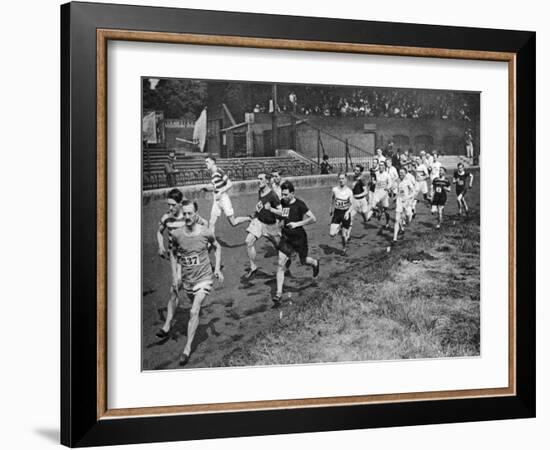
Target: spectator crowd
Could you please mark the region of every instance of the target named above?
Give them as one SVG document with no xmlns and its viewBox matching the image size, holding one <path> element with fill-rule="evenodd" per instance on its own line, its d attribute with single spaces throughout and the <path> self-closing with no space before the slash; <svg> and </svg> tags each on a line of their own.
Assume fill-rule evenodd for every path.
<svg viewBox="0 0 550 450">
<path fill-rule="evenodd" d="M 316 115 L 342 117 L 374 117 L 420 119 L 460 120 L 471 122 L 479 113 L 479 95 L 475 93 L 410 89 L 378 88 L 357 88 L 310 86 L 294 86 L 282 99 L 278 99 L 278 106 L 281 111 L 295 112 L 304 115 Z M 269 106 L 261 103 L 255 105 L 253 111 L 258 112 L 270 112 Z"/>
</svg>

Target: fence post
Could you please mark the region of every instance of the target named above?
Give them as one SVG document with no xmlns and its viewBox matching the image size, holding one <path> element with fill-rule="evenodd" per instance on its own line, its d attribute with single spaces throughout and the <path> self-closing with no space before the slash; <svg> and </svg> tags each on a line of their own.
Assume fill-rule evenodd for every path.
<svg viewBox="0 0 550 450">
<path fill-rule="evenodd" d="M 347 175 L 348 171 L 348 161 L 349 151 L 348 144 L 348 140 L 346 137 L 345 144 L 345 165 L 346 169 L 345 170 Z"/>
<path fill-rule="evenodd" d="M 144 145 L 146 152 L 147 170 L 147 171 L 150 176 L 151 172 L 151 168 L 150 151 L 149 147 L 148 142 L 147 140 L 144 140 Z"/>
<path fill-rule="evenodd" d="M 277 85 L 274 83 L 272 87 L 272 104 L 273 108 L 272 115 L 272 148 L 273 156 L 276 156 L 276 152 L 278 145 L 278 135 L 277 112 L 277 107 L 278 109 L 277 100 Z"/>
<path fill-rule="evenodd" d="M 320 165 L 320 161 L 321 143 L 321 133 L 319 129 L 317 131 L 317 164 Z"/>
<path fill-rule="evenodd" d="M 291 144 L 293 148 L 291 148 L 295 151 L 297 151 L 297 147 L 296 142 L 297 144 L 296 135 L 296 117 L 291 112 Z"/>
</svg>

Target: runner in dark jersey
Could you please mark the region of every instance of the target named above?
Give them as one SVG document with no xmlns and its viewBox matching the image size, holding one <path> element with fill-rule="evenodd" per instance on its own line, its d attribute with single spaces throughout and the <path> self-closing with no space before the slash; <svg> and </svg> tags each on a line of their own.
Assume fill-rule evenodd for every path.
<svg viewBox="0 0 550 450">
<path fill-rule="evenodd" d="M 258 198 L 252 220 L 247 229 L 248 234 L 245 241 L 247 245 L 247 252 L 249 257 L 250 265 L 249 269 L 245 275 L 247 278 L 251 278 L 257 272 L 255 242 L 262 237 L 265 237 L 277 248 L 280 238 L 280 228 L 277 222 L 277 216 L 274 212 L 281 209 L 279 197 L 270 189 L 270 175 L 263 173 L 258 174 L 259 187 Z"/>
<path fill-rule="evenodd" d="M 459 163 L 456 170 L 454 172 L 453 178 L 453 182 L 455 185 L 458 206 L 459 208 L 459 215 L 462 215 L 463 211 L 468 215 L 469 209 L 465 199 L 466 194 L 468 189 L 472 187 L 474 176 L 471 172 L 466 171 L 463 163 Z"/>
<path fill-rule="evenodd" d="M 432 214 L 438 212 L 438 221 L 435 229 L 439 229 L 443 220 L 443 212 L 447 199 L 447 192 L 451 192 L 450 183 L 445 177 L 446 171 L 444 167 L 440 167 L 439 171 L 439 175 L 434 178 L 432 182 L 432 186 L 434 194 L 432 200 L 432 206 L 431 210 Z"/>
<path fill-rule="evenodd" d="M 282 198 L 282 209 L 275 214 L 282 216 L 283 223 L 282 235 L 279 246 L 279 257 L 277 275 L 277 289 L 275 297 L 273 297 L 274 306 L 279 306 L 281 302 L 284 282 L 285 272 L 287 264 L 293 254 L 297 253 L 302 264 L 312 267 L 313 271 L 313 277 L 317 277 L 319 270 L 319 261 L 308 256 L 308 244 L 307 235 L 303 227 L 309 224 L 316 222 L 316 218 L 303 201 L 295 197 L 294 188 L 293 184 L 289 181 L 284 181 L 281 186 Z"/>
</svg>

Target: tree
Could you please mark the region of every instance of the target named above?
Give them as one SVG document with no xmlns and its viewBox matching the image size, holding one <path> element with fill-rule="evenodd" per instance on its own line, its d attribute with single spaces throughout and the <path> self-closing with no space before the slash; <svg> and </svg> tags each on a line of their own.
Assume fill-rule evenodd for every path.
<svg viewBox="0 0 550 450">
<path fill-rule="evenodd" d="M 143 92 L 143 110 L 152 110 L 163 111 L 165 118 L 180 118 L 184 116 L 197 118 L 202 110 L 206 106 L 207 86 L 206 82 L 194 80 L 160 79 L 156 85 L 155 89 L 151 89 L 148 79 L 144 79 L 142 86 Z"/>
</svg>

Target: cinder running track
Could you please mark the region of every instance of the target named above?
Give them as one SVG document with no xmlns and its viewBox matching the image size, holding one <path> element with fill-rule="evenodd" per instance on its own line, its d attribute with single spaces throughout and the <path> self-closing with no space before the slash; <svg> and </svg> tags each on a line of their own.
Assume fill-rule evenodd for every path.
<svg viewBox="0 0 550 450">
<path fill-rule="evenodd" d="M 222 366 L 232 351 L 247 345 L 247 341 L 278 319 L 281 311 L 272 308 L 271 298 L 275 292 L 275 280 L 277 253 L 265 238 L 256 243 L 259 271 L 250 282 L 242 278 L 248 265 L 245 241 L 247 224 L 232 228 L 223 215 L 216 224 L 216 235 L 222 246 L 222 261 L 225 280 L 223 284 L 216 283 L 214 290 L 203 305 L 200 322 L 195 338 L 193 352 L 186 368 Z M 300 265 L 294 257 L 291 269 L 292 276 L 285 279 L 285 294 L 290 294 L 292 303 L 299 302 L 321 290 L 339 285 L 351 278 L 346 269 L 363 265 L 368 272 L 369 261 L 385 252 L 393 237 L 393 208 L 391 212 L 391 230 L 383 231 L 381 226 L 386 222 L 373 219 L 365 225 L 361 216 L 356 216 L 347 255 L 342 257 L 340 237 L 331 240 L 328 233 L 330 220 L 329 214 L 330 192 L 329 187 L 297 191 L 296 196 L 304 200 L 316 217 L 318 222 L 307 227 L 311 256 L 321 260 L 321 271 L 318 279 L 311 278 L 311 269 Z M 168 261 L 158 258 L 155 234 L 159 219 L 167 209 L 164 201 L 154 201 L 143 207 L 143 293 L 142 366 L 144 370 L 177 369 L 179 356 L 185 346 L 190 303 L 184 294 L 180 294 L 180 303 L 169 338 L 161 341 L 154 335 L 162 324 L 171 281 Z M 449 195 L 446 210 L 446 221 L 441 230 L 434 230 L 435 217 L 430 215 L 428 207 L 419 201 L 417 208 L 417 216 L 401 239 L 416 239 L 428 232 L 445 233 L 458 217 L 454 189 Z M 252 195 L 231 196 L 236 216 L 252 214 L 258 196 Z M 479 209 L 478 179 L 473 187 L 468 196 L 469 205 L 475 210 Z M 209 220 L 211 201 L 203 199 L 199 204 L 199 214 Z M 290 306 L 284 309 L 284 314 L 292 314 Z"/>
</svg>

